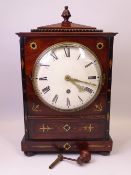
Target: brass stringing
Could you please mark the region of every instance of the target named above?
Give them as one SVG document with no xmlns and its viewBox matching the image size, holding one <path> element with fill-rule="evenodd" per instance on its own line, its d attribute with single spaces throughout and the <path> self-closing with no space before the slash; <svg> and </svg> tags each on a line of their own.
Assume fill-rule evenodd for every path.
<svg viewBox="0 0 131 175">
<path fill-rule="evenodd" d="M 44 145 L 36 146 L 38 145 L 34 146 L 36 145 L 32 146 L 32 147 L 37 148 L 50 148 L 54 146 L 48 145 Z"/>
<path fill-rule="evenodd" d="M 91 147 L 102 148 L 106 146 L 104 145 L 89 145 L 89 147 Z"/>
</svg>

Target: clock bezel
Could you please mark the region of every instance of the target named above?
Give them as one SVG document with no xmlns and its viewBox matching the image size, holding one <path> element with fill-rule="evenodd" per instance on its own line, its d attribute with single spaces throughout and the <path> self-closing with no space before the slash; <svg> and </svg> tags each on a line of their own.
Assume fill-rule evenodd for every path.
<svg viewBox="0 0 131 175">
<path fill-rule="evenodd" d="M 103 71 L 101 64 L 98 58 L 94 52 L 86 46 L 82 44 L 77 42 L 66 41 L 64 42 L 59 42 L 50 46 L 43 51 L 41 53 L 36 59 L 35 63 L 33 67 L 32 76 L 32 81 L 33 89 L 35 93 L 39 99 L 42 103 L 50 108 L 60 112 L 76 112 L 86 108 L 93 103 L 96 98 L 97 100 L 98 95 L 99 95 L 102 88 Z M 36 73 L 38 68 L 37 66 L 43 55 L 45 55 L 49 50 L 57 48 L 63 46 L 63 47 L 68 45 L 73 46 L 79 47 L 78 46 L 78 45 L 90 52 L 96 59 L 98 62 L 100 68 L 101 74 L 100 78 L 99 79 L 99 85 L 97 90 L 95 94 L 91 100 L 85 104 L 77 108 L 69 109 L 61 109 L 54 106 L 45 101 L 40 95 L 39 91 L 36 84 L 35 77 L 35 71 Z"/>
</svg>

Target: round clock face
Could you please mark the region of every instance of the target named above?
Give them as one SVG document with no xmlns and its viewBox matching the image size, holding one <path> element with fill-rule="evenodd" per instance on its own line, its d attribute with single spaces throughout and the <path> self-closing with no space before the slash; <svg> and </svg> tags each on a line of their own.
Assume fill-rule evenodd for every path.
<svg viewBox="0 0 131 175">
<path fill-rule="evenodd" d="M 33 84 L 35 91 L 37 95 L 43 103 L 57 110 L 64 111 L 76 111 L 88 106 L 97 96 L 100 90 L 101 84 L 102 74 L 101 70 L 100 65 L 96 56 L 86 47 L 78 43 L 65 42 L 54 45 L 43 51 L 36 61 L 33 72 Z"/>
</svg>

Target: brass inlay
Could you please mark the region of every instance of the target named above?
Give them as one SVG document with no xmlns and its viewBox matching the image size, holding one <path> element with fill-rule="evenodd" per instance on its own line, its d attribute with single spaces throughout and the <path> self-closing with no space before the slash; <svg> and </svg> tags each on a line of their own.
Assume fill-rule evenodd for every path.
<svg viewBox="0 0 131 175">
<path fill-rule="evenodd" d="M 44 134 L 45 130 L 47 132 L 52 129 L 54 128 L 50 128 L 48 125 L 46 126 L 43 124 L 41 128 L 38 128 L 43 131 Z"/>
<path fill-rule="evenodd" d="M 32 107 L 32 111 L 36 112 L 41 111 L 40 106 L 41 105 L 33 103 Z"/>
<path fill-rule="evenodd" d="M 89 145 L 89 147 L 93 147 L 102 148 L 106 146 L 104 145 Z"/>
<path fill-rule="evenodd" d="M 96 104 L 95 107 L 95 111 L 100 112 L 103 110 L 102 104 L 100 103 L 101 104 Z"/>
<path fill-rule="evenodd" d="M 92 132 L 93 129 L 94 131 L 94 126 L 91 125 L 93 124 L 91 124 L 84 126 L 83 129 L 90 133 Z"/>
<path fill-rule="evenodd" d="M 48 145 L 44 145 L 42 146 L 33 146 L 31 147 L 38 148 L 50 148 L 54 146 Z"/>
<path fill-rule="evenodd" d="M 63 127 L 63 128 L 67 133 L 71 128 L 69 124 L 65 124 Z"/>
<path fill-rule="evenodd" d="M 100 50 L 103 49 L 104 45 L 102 42 L 98 42 L 96 45 L 96 48 Z"/>
<path fill-rule="evenodd" d="M 72 146 L 68 143 L 65 143 L 63 146 L 63 147 L 65 150 L 69 150 L 71 147 Z"/>
<path fill-rule="evenodd" d="M 37 45 L 36 42 L 31 42 L 30 44 L 30 48 L 34 50 L 37 49 Z"/>
</svg>

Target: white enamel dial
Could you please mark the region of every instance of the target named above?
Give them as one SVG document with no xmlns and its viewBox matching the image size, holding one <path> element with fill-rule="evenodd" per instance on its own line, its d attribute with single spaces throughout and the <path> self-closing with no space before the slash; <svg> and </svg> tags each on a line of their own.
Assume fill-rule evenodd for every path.
<svg viewBox="0 0 131 175">
<path fill-rule="evenodd" d="M 101 84 L 102 74 L 101 70 L 100 65 L 96 56 L 86 47 L 80 44 L 76 43 L 68 42 L 63 42 L 65 43 L 60 43 L 52 46 L 41 53 L 36 62 L 34 66 L 33 75 L 33 85 L 36 93 L 42 102 L 54 109 L 62 111 L 73 111 L 82 109 L 90 104 L 97 96 L 100 90 Z"/>
</svg>

